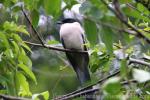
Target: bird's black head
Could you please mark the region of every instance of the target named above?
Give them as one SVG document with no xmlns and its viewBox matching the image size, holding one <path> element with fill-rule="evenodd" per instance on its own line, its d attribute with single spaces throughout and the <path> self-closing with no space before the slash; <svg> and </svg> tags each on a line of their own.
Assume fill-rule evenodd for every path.
<svg viewBox="0 0 150 100">
<path fill-rule="evenodd" d="M 68 18 L 63 20 L 62 19 L 62 23 L 70 23 L 77 22 L 77 20 L 76 19 Z"/>
<path fill-rule="evenodd" d="M 68 19 L 64 19 L 61 21 L 57 22 L 57 24 L 61 24 L 68 23 L 80 22 L 78 20 L 70 18 L 66 18 Z"/>
</svg>

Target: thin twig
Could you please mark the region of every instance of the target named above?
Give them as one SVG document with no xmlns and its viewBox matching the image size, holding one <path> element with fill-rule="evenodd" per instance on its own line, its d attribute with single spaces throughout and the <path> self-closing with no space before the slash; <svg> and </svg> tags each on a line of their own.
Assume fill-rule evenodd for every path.
<svg viewBox="0 0 150 100">
<path fill-rule="evenodd" d="M 135 63 L 143 65 L 150 67 L 150 63 L 137 59 L 131 58 L 129 58 L 130 63 Z"/>
<path fill-rule="evenodd" d="M 37 36 L 41 44 L 44 46 L 44 43 L 38 32 L 36 30 L 32 24 L 30 20 L 26 14 L 23 8 L 23 6 L 21 6 L 21 9 L 25 17 L 29 24 L 32 28 L 34 32 Z"/>
<path fill-rule="evenodd" d="M 45 44 L 44 45 L 30 42 L 26 41 L 24 41 L 25 43 L 31 45 L 41 47 L 48 48 L 48 49 L 60 51 L 65 52 L 78 53 L 89 53 L 86 51 L 78 51 L 67 49 L 59 48 L 55 47 Z"/>
</svg>

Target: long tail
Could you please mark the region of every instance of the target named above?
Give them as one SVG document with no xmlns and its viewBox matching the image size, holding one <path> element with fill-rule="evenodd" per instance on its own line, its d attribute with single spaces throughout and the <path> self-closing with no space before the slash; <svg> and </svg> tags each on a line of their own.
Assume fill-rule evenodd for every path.
<svg viewBox="0 0 150 100">
<path fill-rule="evenodd" d="M 69 61 L 73 67 L 73 69 L 74 69 L 81 84 L 83 87 L 84 83 L 85 83 L 91 80 L 88 68 L 89 58 L 88 54 L 71 53 L 67 52 L 66 52 L 66 55 Z M 93 100 L 92 97 L 93 96 L 88 96 L 87 95 L 86 100 Z M 91 93 L 90 95 L 92 95 Z"/>
<path fill-rule="evenodd" d="M 77 67 L 76 72 L 78 79 L 79 79 L 82 86 L 87 82 L 91 81 L 90 75 L 87 67 L 83 70 L 83 71 L 78 68 L 80 67 Z M 89 93 L 91 94 L 85 94 L 85 96 L 86 100 L 93 100 L 93 93 Z"/>
<path fill-rule="evenodd" d="M 88 69 L 89 68 L 84 68 L 84 70 L 79 69 L 79 67 L 76 68 L 76 73 L 79 80 L 81 84 L 82 85 L 87 82 L 91 80 L 90 75 Z"/>
</svg>

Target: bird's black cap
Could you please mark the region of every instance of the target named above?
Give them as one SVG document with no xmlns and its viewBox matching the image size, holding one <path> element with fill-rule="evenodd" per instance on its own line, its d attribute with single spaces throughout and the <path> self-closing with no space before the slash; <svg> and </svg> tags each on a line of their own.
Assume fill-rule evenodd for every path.
<svg viewBox="0 0 150 100">
<path fill-rule="evenodd" d="M 57 24 L 61 24 L 68 23 L 80 22 L 76 19 L 68 18 L 66 19 L 61 20 L 63 21 L 58 21 Z"/>
<path fill-rule="evenodd" d="M 61 21 L 64 23 L 69 23 L 78 22 L 76 19 L 68 18 Z"/>
</svg>

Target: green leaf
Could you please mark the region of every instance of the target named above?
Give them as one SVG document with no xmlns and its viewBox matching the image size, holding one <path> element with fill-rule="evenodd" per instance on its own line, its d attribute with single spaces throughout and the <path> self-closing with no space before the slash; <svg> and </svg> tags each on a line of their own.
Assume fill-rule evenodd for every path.
<svg viewBox="0 0 150 100">
<path fill-rule="evenodd" d="M 21 37 L 17 34 L 12 33 L 11 36 L 13 38 L 15 42 L 19 44 L 23 42 L 22 41 Z"/>
<path fill-rule="evenodd" d="M 124 44 L 129 44 L 131 41 L 129 34 L 125 33 L 123 34 L 122 34 L 124 38 L 122 41 L 126 43 Z"/>
<path fill-rule="evenodd" d="M 13 22 L 10 22 L 6 21 L 3 26 L 3 28 L 6 30 L 4 31 L 8 30 L 14 32 L 20 32 L 28 35 L 30 34 L 26 31 L 25 26 L 21 25 L 17 26 L 18 25 Z"/>
<path fill-rule="evenodd" d="M 61 0 L 44 0 L 44 7 L 46 11 L 46 13 L 51 15 L 56 19 L 55 17 L 58 17 L 59 13 L 60 15 L 61 7 Z"/>
<path fill-rule="evenodd" d="M 9 44 L 9 43 L 5 34 L 0 32 L 0 49 L 5 49 L 10 47 Z"/>
<path fill-rule="evenodd" d="M 9 58 L 14 58 L 14 53 L 13 55 L 12 49 L 8 49 L 3 53 Z"/>
<path fill-rule="evenodd" d="M 90 60 L 90 69 L 93 74 L 99 67 L 98 62 L 99 64 L 99 59 L 97 59 L 98 57 L 97 50 L 95 50 L 91 53 Z"/>
<path fill-rule="evenodd" d="M 0 3 L 4 3 L 6 1 L 4 0 L 0 0 Z"/>
<path fill-rule="evenodd" d="M 64 0 L 64 1 L 66 4 L 68 9 L 71 9 L 73 5 L 77 4 L 79 3 L 75 0 Z"/>
<path fill-rule="evenodd" d="M 15 53 L 17 54 L 21 51 L 19 51 L 19 47 L 17 43 L 15 41 L 11 41 L 12 45 L 13 43 Z"/>
<path fill-rule="evenodd" d="M 92 73 L 96 72 L 96 70 L 103 67 L 107 67 L 107 66 L 109 62 L 109 56 L 108 55 L 104 53 L 100 55 L 99 56 L 98 52 L 95 51 L 91 54 L 90 59 L 90 69 Z"/>
<path fill-rule="evenodd" d="M 49 98 L 49 92 L 47 91 L 43 92 L 41 94 L 44 98 L 44 100 L 48 100 Z"/>
<path fill-rule="evenodd" d="M 96 25 L 93 21 L 86 19 L 84 21 L 84 26 L 85 32 L 87 36 L 87 37 L 91 44 L 96 44 L 97 40 L 97 29 Z"/>
<path fill-rule="evenodd" d="M 134 96 L 130 96 L 128 100 L 142 100 L 138 97 L 140 96 L 135 95 Z M 147 95 L 146 98 L 144 99 L 147 99 Z M 145 95 L 144 96 L 145 98 Z"/>
<path fill-rule="evenodd" d="M 10 82 L 9 79 L 8 79 L 5 77 L 1 75 L 0 76 L 0 83 L 9 82 Z"/>
<path fill-rule="evenodd" d="M 106 95 L 105 95 L 103 99 L 106 100 L 122 100 L 121 97 L 123 96 L 119 95 L 112 95 L 108 94 Z"/>
<path fill-rule="evenodd" d="M 23 49 L 21 47 L 21 51 L 18 58 L 19 63 L 22 63 L 30 68 L 32 67 L 32 62 L 29 58 L 28 55 L 27 57 Z"/>
<path fill-rule="evenodd" d="M 14 5 L 14 2 L 11 0 L 4 0 L 4 2 L 2 1 L 4 6 L 6 7 L 10 7 Z"/>
<path fill-rule="evenodd" d="M 94 72 L 92 73 L 96 72 L 97 69 L 101 67 L 104 67 L 105 65 L 105 68 L 108 63 L 109 59 L 108 58 L 104 58 L 102 59 L 97 59 L 99 60 L 98 63 L 93 65 L 92 67 L 91 65 L 91 72 Z"/>
<path fill-rule="evenodd" d="M 120 93 L 121 89 L 121 85 L 119 81 L 121 79 L 118 77 L 114 77 L 109 79 L 104 83 L 103 87 L 104 91 L 111 95 L 116 95 Z"/>
<path fill-rule="evenodd" d="M 146 9 L 142 4 L 138 3 L 137 5 L 137 9 L 142 12 L 144 12 Z"/>
<path fill-rule="evenodd" d="M 150 19 L 149 18 L 145 16 L 141 16 L 141 13 L 135 10 L 131 9 L 130 9 L 126 7 L 127 8 L 123 8 L 124 13 L 128 16 L 131 17 L 144 20 L 144 21 L 149 22 L 150 22 Z"/>
<path fill-rule="evenodd" d="M 45 100 L 49 100 L 49 93 L 50 92 L 46 91 L 38 94 L 33 94 L 32 98 L 34 99 L 32 100 L 41 100 L 41 99 Z"/>
<path fill-rule="evenodd" d="M 47 44 L 51 45 L 54 44 L 59 44 L 61 42 L 54 40 L 49 40 Z"/>
<path fill-rule="evenodd" d="M 30 78 L 36 83 L 37 83 L 36 80 L 36 79 L 32 71 L 30 70 L 32 69 L 28 69 L 30 68 L 23 64 L 18 64 L 18 67 L 22 69 L 25 73 L 26 74 L 30 77 L 28 78 Z"/>
<path fill-rule="evenodd" d="M 111 56 L 113 53 L 113 35 L 114 35 L 111 29 L 107 28 L 108 27 L 103 27 L 101 33 L 100 33 L 102 41 L 103 41 L 106 46 L 108 52 Z"/>
<path fill-rule="evenodd" d="M 16 5 L 15 3 L 15 5 L 11 7 L 11 11 L 12 9 L 13 13 L 16 13 L 20 11 L 21 9 L 21 4 L 19 3 L 17 3 L 19 1 L 17 0 Z"/>
<path fill-rule="evenodd" d="M 119 0 L 119 2 L 124 4 L 125 2 L 125 4 L 128 3 L 132 2 L 132 0 Z"/>
<path fill-rule="evenodd" d="M 101 1 L 99 0 L 90 0 L 88 1 L 92 3 L 91 4 L 97 7 L 102 6 L 100 5 Z"/>
<path fill-rule="evenodd" d="M 150 27 L 148 27 L 143 29 L 146 31 L 149 31 L 150 33 Z"/>
<path fill-rule="evenodd" d="M 23 48 L 20 48 L 21 53 L 19 54 L 21 55 L 26 56 L 26 53 Z M 28 57 L 27 56 L 27 58 L 28 58 Z"/>
<path fill-rule="evenodd" d="M 121 62 L 121 67 L 120 72 L 121 70 L 121 75 L 122 77 L 126 77 L 127 73 L 127 68 L 128 70 L 127 64 L 127 60 L 126 59 L 122 59 Z"/>
<path fill-rule="evenodd" d="M 39 6 L 39 2 L 42 3 L 43 0 L 23 0 L 26 8 L 31 11 L 34 9 L 40 9 L 38 8 Z M 42 5 L 43 4 L 41 4 L 41 5 Z"/>
<path fill-rule="evenodd" d="M 97 64 L 93 64 L 90 69 L 92 73 L 96 72 L 96 71 L 99 67 L 99 65 Z"/>
<path fill-rule="evenodd" d="M 26 43 L 22 42 L 21 45 L 22 46 L 29 51 L 32 52 L 30 48 Z"/>
<path fill-rule="evenodd" d="M 25 76 L 20 72 L 16 72 L 16 79 L 18 83 L 19 87 L 19 91 L 18 95 L 23 96 L 31 96 L 31 91 L 30 93 L 29 85 L 27 81 Z"/>
<path fill-rule="evenodd" d="M 0 93 L 1 94 L 7 94 L 7 90 L 2 90 L 1 88 Z"/>
<path fill-rule="evenodd" d="M 7 73 L 4 75 L 2 75 L 10 81 L 7 81 L 6 87 L 7 91 L 8 94 L 12 95 L 16 95 L 15 87 L 13 86 L 15 86 L 14 75 L 14 73 L 13 72 L 9 72 Z M 13 87 L 14 87 L 15 88 L 11 88 Z"/>
<path fill-rule="evenodd" d="M 17 26 L 14 22 L 10 22 L 6 21 L 3 26 L 4 29 L 7 30 L 14 30 L 18 27 Z"/>
<path fill-rule="evenodd" d="M 10 0 L 14 3 L 17 3 L 19 1 L 17 0 Z"/>
<path fill-rule="evenodd" d="M 34 9 L 31 13 L 32 23 L 34 27 L 37 27 L 39 19 L 39 12 L 38 11 Z"/>
<path fill-rule="evenodd" d="M 97 7 L 92 7 L 90 10 L 89 14 L 87 15 L 93 18 L 98 20 L 103 17 L 103 15 L 100 9 L 96 8 Z"/>
<path fill-rule="evenodd" d="M 23 34 L 29 35 L 28 31 L 24 28 L 26 27 L 22 25 L 19 25 L 16 29 L 15 31 L 18 32 L 25 33 Z"/>
</svg>

